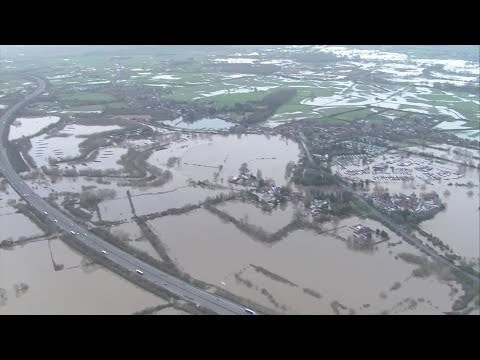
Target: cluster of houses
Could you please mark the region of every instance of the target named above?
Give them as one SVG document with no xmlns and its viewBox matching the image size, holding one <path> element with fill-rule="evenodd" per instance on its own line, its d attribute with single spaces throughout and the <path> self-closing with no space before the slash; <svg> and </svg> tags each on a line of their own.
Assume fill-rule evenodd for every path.
<svg viewBox="0 0 480 360">
<path fill-rule="evenodd" d="M 358 224 L 350 228 L 353 230 L 353 237 L 355 244 L 365 248 L 370 247 L 373 245 L 372 235 L 374 231 L 374 230 L 369 227 L 361 225 L 362 224 Z"/>
<path fill-rule="evenodd" d="M 329 209 L 329 203 L 327 200 L 323 200 L 315 199 L 311 202 L 309 207 L 310 211 L 309 211 L 311 215 L 317 215 Z"/>
<path fill-rule="evenodd" d="M 420 198 L 414 193 L 408 196 L 403 194 L 397 195 L 384 194 L 376 195 L 372 195 L 371 199 L 374 205 L 387 213 L 391 213 L 397 211 L 409 210 L 411 212 L 419 216 L 429 216 L 443 209 L 444 206 L 441 201 L 437 193 L 433 192 L 432 193 L 422 194 Z"/>
<path fill-rule="evenodd" d="M 255 187 L 257 186 L 259 182 L 257 178 L 257 177 L 252 174 L 241 174 L 238 176 L 232 177 L 232 178 L 228 180 L 228 182 L 233 184 L 245 186 L 250 186 Z"/>
</svg>

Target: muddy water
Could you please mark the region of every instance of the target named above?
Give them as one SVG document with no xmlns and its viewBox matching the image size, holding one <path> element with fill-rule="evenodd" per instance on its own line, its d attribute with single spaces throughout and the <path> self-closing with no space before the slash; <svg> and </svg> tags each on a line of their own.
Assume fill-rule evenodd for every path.
<svg viewBox="0 0 480 360">
<path fill-rule="evenodd" d="M 186 312 L 172 307 L 168 307 L 168 308 L 163 309 L 154 313 L 153 315 L 188 315 L 190 314 Z"/>
<path fill-rule="evenodd" d="M 282 227 L 289 223 L 292 220 L 295 209 L 294 205 L 290 204 L 283 209 L 280 207 L 270 212 L 266 212 L 259 208 L 251 204 L 240 201 L 231 201 L 218 205 L 217 208 L 238 219 L 242 219 L 246 222 L 253 225 L 261 227 L 268 232 L 273 232 L 277 231 Z"/>
<path fill-rule="evenodd" d="M 114 147 L 105 148 L 99 149 L 99 153 L 95 160 L 87 163 L 88 166 L 78 165 L 79 169 L 86 168 L 105 170 L 108 169 L 122 169 L 122 166 L 117 163 L 121 156 L 127 153 L 127 149 L 123 148 Z"/>
<path fill-rule="evenodd" d="M 131 209 L 130 202 L 129 204 L 128 198 L 124 197 L 125 198 L 120 198 L 112 200 L 106 200 L 99 204 L 100 212 L 103 220 L 107 221 L 126 220 L 130 220 L 133 215 Z"/>
<path fill-rule="evenodd" d="M 271 246 L 267 246 L 254 241 L 231 224 L 223 222 L 213 215 L 202 209 L 189 214 L 175 217 L 167 217 L 150 221 L 150 225 L 162 236 L 162 241 L 166 244 L 171 257 L 176 258 L 181 268 L 195 277 L 225 288 L 235 294 L 249 298 L 270 307 L 274 307 L 261 291 L 264 287 L 288 313 L 332 313 L 331 302 L 338 301 L 344 305 L 354 309 L 357 313 L 373 313 L 391 309 L 397 303 L 407 297 L 428 299 L 439 309 L 431 308 L 432 312 L 448 311 L 454 299 L 449 296 L 450 289 L 447 284 L 441 283 L 432 277 L 425 279 L 409 278 L 414 266 L 394 258 L 396 253 L 405 252 L 418 254 L 417 250 L 404 243 L 391 249 L 391 255 L 386 243 L 380 244 L 373 254 L 350 250 L 345 242 L 327 235 L 319 235 L 312 232 L 299 230 L 292 233 L 285 239 Z M 261 274 L 255 272 L 249 264 L 259 265 L 299 286 L 297 287 L 272 281 Z M 341 222 L 337 226 L 350 226 L 360 223 L 376 228 L 384 229 L 379 223 L 352 218 Z M 249 288 L 235 280 L 234 273 L 239 273 L 254 284 Z M 309 288 L 321 294 L 323 299 L 315 298 L 305 293 L 302 288 Z M 341 237 L 351 236 L 351 230 L 343 228 L 337 231 Z M 401 282 L 401 288 L 390 293 L 389 289 L 397 281 Z M 388 295 L 384 300 L 378 296 L 383 291 Z M 362 309 L 362 304 L 370 304 L 370 308 Z M 399 241 L 393 234 L 392 241 Z M 334 227 L 331 223 L 324 228 Z"/>
<path fill-rule="evenodd" d="M 72 135 L 76 136 L 81 135 L 90 135 L 96 133 L 108 131 L 121 129 L 122 127 L 115 125 L 93 126 L 73 124 L 72 125 L 68 125 L 59 133 Z"/>
<path fill-rule="evenodd" d="M 223 129 L 227 129 L 233 126 L 234 124 L 221 119 L 215 118 L 204 118 L 191 123 L 185 122 L 180 119 L 173 120 L 169 121 L 163 121 L 164 124 L 183 129 L 195 130 L 206 129 L 212 129 L 216 130 Z"/>
<path fill-rule="evenodd" d="M 300 151 L 297 143 L 277 136 L 251 135 L 230 135 L 226 136 L 212 135 L 195 138 L 189 138 L 185 137 L 180 141 L 173 143 L 167 150 L 155 152 L 149 159 L 152 164 L 161 167 L 165 165 L 170 157 L 181 157 L 180 164 L 177 170 L 181 172 L 185 177 L 197 180 L 212 180 L 220 165 L 224 167 L 219 174 L 219 178 L 224 178 L 225 182 L 230 176 L 238 176 L 240 167 L 245 161 L 251 171 L 255 176 L 259 168 L 264 178 L 272 178 L 278 186 L 285 185 L 285 166 L 289 161 L 298 162 Z"/>
<path fill-rule="evenodd" d="M 425 147 L 409 147 L 405 149 L 407 150 L 418 153 L 420 152 L 425 153 L 446 159 L 453 161 L 460 162 L 471 162 L 477 167 L 480 161 L 472 158 L 474 156 L 479 157 L 479 151 L 470 149 L 445 145 L 440 147 L 451 151 L 443 151 L 438 149 L 434 149 Z M 464 153 L 454 153 L 453 150 L 458 148 L 460 151 L 464 151 Z"/>
<path fill-rule="evenodd" d="M 385 183 L 381 185 L 388 188 L 390 192 L 397 193 L 403 193 L 410 194 L 412 191 L 418 194 L 423 192 L 436 191 L 446 206 L 445 210 L 435 215 L 433 219 L 422 222 L 420 227 L 438 237 L 446 244 L 452 247 L 455 253 L 468 258 L 474 257 L 478 258 L 480 253 L 480 224 L 479 220 L 480 216 L 479 210 L 480 202 L 480 197 L 478 171 L 474 169 L 468 169 L 464 177 L 458 180 L 435 182 L 431 184 L 426 184 L 420 181 L 413 183 L 415 184 L 396 182 Z M 470 180 L 477 186 L 470 188 L 463 186 L 448 186 L 448 182 L 465 184 Z M 468 191 L 473 191 L 473 195 L 469 196 Z M 447 189 L 451 195 L 444 194 Z"/>
<path fill-rule="evenodd" d="M 48 161 L 49 157 L 56 159 L 66 159 L 70 157 L 76 157 L 80 154 L 78 145 L 86 139 L 84 139 L 71 136 L 69 137 L 58 137 L 46 138 L 46 134 L 31 139 L 32 148 L 29 152 L 29 154 L 34 160 L 38 167 L 44 166 L 49 166 Z"/>
<path fill-rule="evenodd" d="M 5 186 L 5 190 L 0 191 L 0 216 L 14 213 L 17 211 L 12 206 L 8 205 L 9 201 L 19 201 L 20 199 L 19 195 L 15 192 L 11 186 L 7 183 Z"/>
<path fill-rule="evenodd" d="M 57 263 L 64 263 L 65 270 L 54 271 L 47 241 L 31 243 L 23 247 L 17 247 L 12 251 L 6 251 L 0 250 L 0 288 L 7 290 L 8 299 L 6 305 L 0 305 L 0 314 L 129 314 L 147 307 L 166 303 L 166 301 L 141 289 L 113 273 L 97 266 L 90 268 L 78 267 L 82 263 L 82 257 L 60 243 L 54 245 L 56 240 L 51 242 L 52 252 L 54 258 Z M 13 287 L 17 283 L 24 283 L 28 284 L 28 289 L 24 294 L 17 297 Z M 73 266 L 77 267 L 66 269 Z"/>
<path fill-rule="evenodd" d="M 474 257 L 478 258 L 480 253 L 480 229 L 479 214 L 480 199 L 479 180 L 480 172 L 476 169 L 468 168 L 460 179 L 440 180 L 432 180 L 430 184 L 416 178 L 412 181 L 381 181 L 377 182 L 378 186 L 391 193 L 411 194 L 413 192 L 417 194 L 434 191 L 438 193 L 441 199 L 446 205 L 446 209 L 436 215 L 433 219 L 422 222 L 420 227 L 438 237 L 446 244 L 450 246 L 460 256 L 470 258 Z M 453 172 L 459 171 L 457 166 L 450 163 L 444 164 L 434 161 L 430 163 L 434 168 L 447 169 Z M 471 188 L 464 186 L 455 186 L 455 183 L 467 184 L 470 180 L 475 186 Z M 375 184 L 370 186 L 367 192 L 373 192 L 378 188 Z M 372 179 L 372 174 L 357 176 L 363 179 Z M 411 157 L 410 160 L 417 161 L 427 161 L 418 157 Z M 444 194 L 447 189 L 451 195 Z M 474 192 L 471 196 L 467 195 L 470 191 Z M 348 166 L 352 169 L 360 167 Z M 414 170 L 414 174 L 419 173 Z M 447 185 L 452 182 L 452 186 Z"/>
<path fill-rule="evenodd" d="M 128 235 L 128 245 L 145 252 L 157 259 L 161 260 L 160 256 L 147 239 L 143 238 L 140 229 L 136 223 L 132 221 L 109 228 L 110 232 L 117 235 L 120 233 L 124 233 Z"/>
<path fill-rule="evenodd" d="M 189 204 L 195 204 L 203 201 L 208 197 L 213 197 L 220 193 L 229 192 L 227 191 L 205 189 L 198 187 L 195 188 L 191 187 L 186 187 L 184 188 L 179 188 L 173 191 L 161 194 L 162 193 L 156 194 L 159 190 L 152 189 L 150 195 L 149 192 L 137 197 L 132 191 L 132 200 L 134 204 L 137 215 L 143 215 L 163 211 L 172 208 L 179 208 Z"/>
<path fill-rule="evenodd" d="M 23 136 L 28 136 L 36 134 L 37 132 L 51 124 L 58 122 L 60 118 L 56 116 L 49 116 L 45 117 L 19 118 L 10 126 L 9 140 L 12 140 L 20 138 Z"/>
<path fill-rule="evenodd" d="M 43 234 L 42 230 L 35 225 L 31 220 L 22 214 L 18 213 L 11 213 L 7 215 L 0 216 L 0 241 L 11 237 L 13 241 L 21 237 L 27 237 L 38 236 Z M 13 208 L 10 209 L 14 210 Z"/>
</svg>

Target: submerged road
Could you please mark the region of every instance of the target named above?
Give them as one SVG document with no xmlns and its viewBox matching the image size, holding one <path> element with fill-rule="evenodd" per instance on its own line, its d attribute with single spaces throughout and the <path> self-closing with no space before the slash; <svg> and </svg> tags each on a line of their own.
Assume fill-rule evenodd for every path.
<svg viewBox="0 0 480 360">
<path fill-rule="evenodd" d="M 243 315 L 248 314 L 244 307 L 197 288 L 186 282 L 176 278 L 138 259 L 134 256 L 105 241 L 76 223 L 60 211 L 49 204 L 32 190 L 28 185 L 14 170 L 7 156 L 5 133 L 9 124 L 8 122 L 13 115 L 30 101 L 42 93 L 46 87 L 45 81 L 35 76 L 29 76 L 38 83 L 37 89 L 30 94 L 23 100 L 8 109 L 0 118 L 0 171 L 17 193 L 30 205 L 38 211 L 44 214 L 59 230 L 70 234 L 78 242 L 112 261 L 123 268 L 133 272 L 154 284 L 185 300 L 189 301 L 222 315 Z"/>
</svg>

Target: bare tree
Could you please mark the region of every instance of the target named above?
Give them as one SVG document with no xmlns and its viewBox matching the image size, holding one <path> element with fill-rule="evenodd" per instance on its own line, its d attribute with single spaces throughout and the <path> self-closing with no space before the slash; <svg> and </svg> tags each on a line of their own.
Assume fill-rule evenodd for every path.
<svg viewBox="0 0 480 360">
<path fill-rule="evenodd" d="M 250 171 L 248 167 L 248 164 L 246 163 L 242 163 L 240 169 L 239 167 L 239 172 L 244 175 L 248 174 Z"/>
</svg>

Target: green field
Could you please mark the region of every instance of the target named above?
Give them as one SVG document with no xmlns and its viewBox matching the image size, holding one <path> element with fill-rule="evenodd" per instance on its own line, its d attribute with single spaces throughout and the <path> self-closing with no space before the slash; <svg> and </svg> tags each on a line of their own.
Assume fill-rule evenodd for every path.
<svg viewBox="0 0 480 360">
<path fill-rule="evenodd" d="M 114 102 L 117 100 L 113 96 L 104 93 L 86 92 L 77 92 L 79 93 L 59 95 L 60 99 L 64 102 L 77 103 L 101 103 Z"/>
<path fill-rule="evenodd" d="M 419 97 L 425 100 L 425 102 L 431 103 L 440 102 L 454 102 L 459 101 L 455 96 L 444 94 L 420 94 Z M 412 97 L 412 101 L 416 100 L 417 101 L 419 100 L 417 99 L 413 99 Z"/>
<path fill-rule="evenodd" d="M 73 111 L 102 111 L 104 110 L 104 106 L 102 105 L 86 105 L 84 106 L 75 106 L 68 109 L 68 110 Z"/>
<path fill-rule="evenodd" d="M 335 118 L 331 117 L 325 117 L 327 118 L 322 118 L 317 121 L 321 122 L 322 124 L 335 125 L 344 125 L 348 123 L 349 122 L 345 121 Z"/>
<path fill-rule="evenodd" d="M 128 104 L 124 102 L 112 102 L 114 103 L 109 103 L 104 106 L 108 109 L 123 109 L 128 108 Z"/>
<path fill-rule="evenodd" d="M 355 110 L 359 110 L 364 109 L 363 107 L 343 106 L 339 106 L 341 107 L 329 108 L 323 109 L 317 112 L 322 116 L 329 117 L 333 117 L 337 114 Z"/>
<path fill-rule="evenodd" d="M 471 102 L 460 102 L 452 104 L 452 108 L 457 111 L 463 115 L 471 121 L 475 121 L 476 122 L 480 121 L 478 114 L 480 110 L 480 105 L 478 105 L 470 101 Z"/>
<path fill-rule="evenodd" d="M 389 119 L 381 115 L 377 114 L 374 115 L 370 116 L 367 120 L 368 123 L 371 124 L 382 124 Z"/>
<path fill-rule="evenodd" d="M 284 104 L 277 109 L 276 114 L 299 112 L 311 113 L 312 109 L 312 107 L 307 105 L 297 104 Z"/>
<path fill-rule="evenodd" d="M 359 119 L 363 118 L 369 115 L 374 114 L 369 108 L 365 108 L 365 109 L 358 110 L 337 115 L 334 117 L 336 118 L 348 121 Z"/>
</svg>

